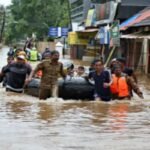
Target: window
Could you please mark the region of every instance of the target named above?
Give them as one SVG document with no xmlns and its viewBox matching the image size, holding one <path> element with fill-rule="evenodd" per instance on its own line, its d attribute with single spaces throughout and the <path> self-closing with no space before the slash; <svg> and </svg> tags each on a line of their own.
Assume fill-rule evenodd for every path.
<svg viewBox="0 0 150 150">
<path fill-rule="evenodd" d="M 83 4 L 83 0 L 79 0 L 75 1 L 75 2 L 71 4 L 71 9 L 73 9 Z"/>
<path fill-rule="evenodd" d="M 79 7 L 78 8 L 71 11 L 72 16 L 73 15 L 80 12 L 83 12 L 83 6 Z"/>
</svg>

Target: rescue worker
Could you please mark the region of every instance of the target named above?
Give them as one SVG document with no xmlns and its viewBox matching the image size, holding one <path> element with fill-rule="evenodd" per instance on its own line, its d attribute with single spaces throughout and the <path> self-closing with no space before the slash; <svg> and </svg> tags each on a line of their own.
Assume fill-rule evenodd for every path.
<svg viewBox="0 0 150 150">
<path fill-rule="evenodd" d="M 26 63 L 24 55 L 20 55 L 16 57 L 18 58 L 17 59 L 16 62 L 15 62 L 11 64 L 6 68 L 3 70 L 2 75 L 4 74 L 8 74 L 7 78 L 6 87 L 6 91 L 16 92 L 18 93 L 22 93 L 24 89 L 26 79 L 27 79 L 32 70 L 32 68 Z"/>
<path fill-rule="evenodd" d="M 7 73 L 5 74 L 3 73 L 5 69 L 6 70 L 9 66 L 9 65 L 13 63 L 14 61 L 14 57 L 10 56 L 7 58 L 7 65 L 4 66 L 1 71 L 0 76 L 0 82 L 3 82 L 3 87 L 5 87 L 7 82 L 7 75 L 8 77 Z"/>
<path fill-rule="evenodd" d="M 103 60 L 95 60 L 94 65 L 95 71 L 94 71 L 90 74 L 89 78 L 92 78 L 94 80 L 95 84 L 95 96 L 94 94 L 95 100 L 110 101 L 111 99 L 110 84 L 111 86 L 110 74 L 106 69 L 105 71 L 104 65 L 102 61 Z"/>
<path fill-rule="evenodd" d="M 112 74 L 112 83 L 110 87 L 113 99 L 121 99 L 119 100 L 126 99 L 130 99 L 131 97 L 130 88 L 132 88 L 135 93 L 141 98 L 143 98 L 143 95 L 141 91 L 136 83 L 133 79 L 133 78 L 130 77 L 122 72 L 121 68 L 122 67 L 118 65 L 116 66 L 115 66 L 114 70 L 114 74 Z"/>
<path fill-rule="evenodd" d="M 42 76 L 40 86 L 39 99 L 43 99 L 44 100 L 52 96 L 53 97 L 58 97 L 58 81 L 59 73 L 64 79 L 65 77 L 65 75 L 63 71 L 63 64 L 57 60 L 59 60 L 59 52 L 55 50 L 51 52 L 51 59 L 47 59 L 42 61 L 42 62 L 38 64 L 34 71 L 30 74 L 29 81 L 27 82 L 31 81 L 33 76 L 40 70 L 42 71 Z"/>
<path fill-rule="evenodd" d="M 38 52 L 36 48 L 34 47 L 30 50 L 29 55 L 29 60 L 32 61 L 37 61 L 38 59 Z"/>
</svg>

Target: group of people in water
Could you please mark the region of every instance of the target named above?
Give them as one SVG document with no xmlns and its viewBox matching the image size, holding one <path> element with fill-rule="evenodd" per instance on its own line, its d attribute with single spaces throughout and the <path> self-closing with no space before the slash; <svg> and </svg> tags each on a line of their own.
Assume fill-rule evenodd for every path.
<svg viewBox="0 0 150 150">
<path fill-rule="evenodd" d="M 12 49 L 8 52 L 7 65 L 2 68 L 0 74 L 0 81 L 3 82 L 3 85 L 6 89 L 6 91 L 21 93 L 23 92 L 26 85 L 31 81 L 33 77 L 40 77 L 41 78 L 39 94 L 39 98 L 44 100 L 50 97 L 58 97 L 58 79 L 61 75 L 64 80 L 68 77 L 80 77 L 84 78 L 89 81 L 89 79 L 94 80 L 94 87 L 95 91 L 93 97 L 96 100 L 108 101 L 116 99 L 122 100 L 125 99 L 130 99 L 133 95 L 133 91 L 141 98 L 143 98 L 143 94 L 138 85 L 137 79 L 135 75 L 133 70 L 125 66 L 126 62 L 124 58 L 113 59 L 110 64 L 110 68 L 106 68 L 102 60 L 97 59 L 92 62 L 89 70 L 89 74 L 85 73 L 85 69 L 82 65 L 78 67 L 76 72 L 73 64 L 68 67 L 66 72 L 64 69 L 62 64 L 59 60 L 59 52 L 55 50 L 51 51 L 47 48 L 42 55 L 43 55 L 43 59 L 33 70 L 30 64 L 27 60 L 27 56 L 29 56 L 29 50 L 18 49 L 17 50 L 15 46 L 12 52 Z M 30 56 L 34 58 L 35 54 L 38 58 L 37 52 Z M 34 49 L 33 51 L 38 51 Z"/>
</svg>

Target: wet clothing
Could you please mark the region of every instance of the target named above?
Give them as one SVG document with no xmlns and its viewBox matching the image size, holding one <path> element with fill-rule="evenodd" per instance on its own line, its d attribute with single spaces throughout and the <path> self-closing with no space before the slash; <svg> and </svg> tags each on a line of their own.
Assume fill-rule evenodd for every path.
<svg viewBox="0 0 150 150">
<path fill-rule="evenodd" d="M 104 83 L 110 83 L 110 75 L 108 71 L 104 70 L 103 70 L 99 76 L 95 71 L 90 74 L 90 75 L 93 79 L 95 82 L 95 97 L 99 97 L 101 100 L 105 101 L 109 101 L 111 100 L 111 96 L 110 87 L 106 88 L 104 88 Z"/>
<path fill-rule="evenodd" d="M 57 81 L 59 76 L 59 74 L 64 77 L 65 77 L 65 75 L 63 71 L 63 64 L 59 62 L 55 64 L 52 63 L 50 59 L 47 59 L 38 64 L 34 71 L 34 75 L 35 74 L 40 70 L 42 71 L 42 76 L 40 86 L 40 92 L 41 90 L 39 97 L 41 97 L 39 98 L 44 97 L 44 99 L 49 98 L 44 94 L 46 96 L 40 96 L 43 95 L 43 90 L 49 90 L 50 95 L 52 95 L 53 91 L 54 88 L 52 87 L 56 87 L 58 85 Z"/>
<path fill-rule="evenodd" d="M 113 100 L 114 99 L 122 99 L 126 98 L 130 99 L 132 95 L 131 91 L 133 90 L 139 97 L 140 95 L 141 97 L 142 93 L 138 86 L 133 78 L 125 74 L 122 74 L 121 76 L 123 83 L 120 83 L 123 85 L 120 85 L 121 89 L 120 88 L 120 92 L 125 93 L 126 93 L 126 95 L 122 96 L 122 93 L 121 95 L 118 93 L 114 94 L 116 93 L 112 93 Z M 129 94 L 127 94 L 127 88 L 125 84 L 127 84 L 128 88 L 128 90 Z"/>
<path fill-rule="evenodd" d="M 50 97 L 57 97 L 58 95 L 58 85 L 51 85 L 51 88 L 47 89 L 40 88 L 39 95 L 39 99 L 43 99 L 44 100 Z"/>
<path fill-rule="evenodd" d="M 7 78 L 6 87 L 7 91 L 9 88 L 11 91 L 18 92 L 23 92 L 24 85 L 26 77 L 26 76 L 30 74 L 32 69 L 31 68 L 28 64 L 20 64 L 15 62 L 15 63 L 10 64 L 10 65 L 2 71 L 4 72 L 2 73 L 7 74 Z"/>
<path fill-rule="evenodd" d="M 112 76 L 112 79 L 113 81 L 110 87 L 112 94 L 114 94 L 118 96 L 120 98 L 130 97 L 129 96 L 129 90 L 126 78 L 126 74 L 125 76 L 123 73 L 121 77 L 117 77 L 114 73 Z"/>
</svg>

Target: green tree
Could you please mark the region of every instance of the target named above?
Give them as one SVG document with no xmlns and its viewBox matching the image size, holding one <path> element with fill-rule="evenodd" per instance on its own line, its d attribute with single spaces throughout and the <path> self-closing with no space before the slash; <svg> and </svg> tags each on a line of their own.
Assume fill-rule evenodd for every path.
<svg viewBox="0 0 150 150">
<path fill-rule="evenodd" d="M 68 26 L 69 23 L 68 6 L 67 0 L 60 1 L 52 0 L 12 0 L 12 4 L 9 8 L 11 13 L 11 16 L 9 20 L 8 21 L 8 28 L 7 39 L 11 40 L 14 39 L 18 40 L 19 39 L 24 38 L 28 36 L 31 36 L 32 33 L 36 33 L 37 37 L 42 39 L 46 37 L 47 37 L 49 27 L 52 26 Z M 12 36 L 13 34 L 13 38 Z"/>
</svg>

